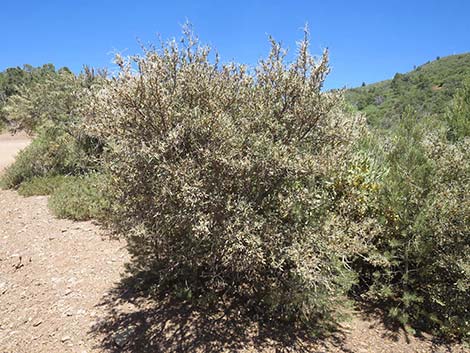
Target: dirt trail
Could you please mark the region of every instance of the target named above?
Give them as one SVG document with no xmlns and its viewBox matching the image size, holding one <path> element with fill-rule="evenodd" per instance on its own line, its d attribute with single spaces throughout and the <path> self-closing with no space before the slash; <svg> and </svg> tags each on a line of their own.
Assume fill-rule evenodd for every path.
<svg viewBox="0 0 470 353">
<path fill-rule="evenodd" d="M 76 222 L 55 219 L 48 210 L 46 197 L 23 198 L 15 192 L 0 190 L 0 352 L 94 352 L 97 346 L 90 336 L 91 326 L 100 318 L 100 307 L 96 306 L 105 297 L 106 293 L 120 277 L 120 273 L 127 256 L 120 243 L 102 237 L 102 231 L 90 222 Z M 0 135 L 0 170 L 13 161 L 15 154 L 29 143 L 29 139 L 25 136 Z"/>
<path fill-rule="evenodd" d="M 17 152 L 25 147 L 30 143 L 30 139 L 24 134 L 20 134 L 12 136 L 11 134 L 5 133 L 0 133 L 0 173 L 7 166 L 14 161 L 15 156 Z"/>
<path fill-rule="evenodd" d="M 128 256 L 121 241 L 109 240 L 103 230 L 89 222 L 73 222 L 54 218 L 48 210 L 46 197 L 23 198 L 15 192 L 0 190 L 0 353 L 45 352 L 223 352 L 358 352 L 464 352 L 463 348 L 455 346 L 436 346 L 428 339 L 419 339 L 385 329 L 377 319 L 358 317 L 343 326 L 341 333 L 321 342 L 313 342 L 300 336 L 292 335 L 282 329 L 240 318 L 235 313 L 201 312 L 180 303 L 172 304 L 166 299 L 158 301 L 147 298 L 119 284 Z M 0 135 L 0 169 L 12 161 L 16 152 L 28 143 L 27 138 Z"/>
</svg>

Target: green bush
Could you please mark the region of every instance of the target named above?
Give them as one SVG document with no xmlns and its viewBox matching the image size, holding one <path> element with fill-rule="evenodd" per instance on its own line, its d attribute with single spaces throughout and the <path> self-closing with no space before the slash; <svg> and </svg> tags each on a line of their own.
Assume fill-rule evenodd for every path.
<svg viewBox="0 0 470 353">
<path fill-rule="evenodd" d="M 109 207 L 104 191 L 105 184 L 104 181 L 104 176 L 95 174 L 78 177 L 69 177 L 63 178 L 56 189 L 52 193 L 48 203 L 49 207 L 57 217 L 70 219 L 78 221 L 83 221 L 92 219 L 99 220 L 103 219 L 104 215 Z"/>
<path fill-rule="evenodd" d="M 50 195 L 49 203 L 49 207 L 57 217 L 81 221 L 93 219 L 96 220 L 104 220 L 104 216 L 109 208 L 105 192 L 105 176 L 97 174 L 91 174 L 80 176 L 68 176 L 60 175 L 37 177 L 31 179 L 20 184 L 18 191 L 20 195 L 25 196 Z"/>
<path fill-rule="evenodd" d="M 355 262 L 354 266 L 367 290 L 367 297 L 380 301 L 389 311 L 389 315 L 411 330 L 415 328 L 431 330 L 448 338 L 469 338 L 470 318 L 469 314 L 470 252 L 470 155 L 469 140 L 465 138 L 455 143 L 446 139 L 447 128 L 435 118 L 418 118 L 414 112 L 407 110 L 393 134 L 393 138 L 376 151 L 385 172 L 380 189 L 380 197 L 369 205 L 381 225 L 377 228 L 367 253 Z"/>
<path fill-rule="evenodd" d="M 436 143 L 428 153 L 436 165 L 432 188 L 425 206 L 414 224 L 413 229 L 417 236 L 412 251 L 412 256 L 416 258 L 417 268 L 418 295 L 423 298 L 423 302 L 418 313 L 420 319 L 425 318 L 428 325 L 438 333 L 450 337 L 457 337 L 470 340 L 470 158 L 470 140 L 467 139 L 454 145 Z"/>
<path fill-rule="evenodd" d="M 21 84 L 15 85 L 14 91 L 8 85 L 8 95 L 4 94 L 5 98 L 0 105 L 0 119 L 6 119 L 11 130 L 24 130 L 36 136 L 29 147 L 20 153 L 16 161 L 6 172 L 2 179 L 2 186 L 8 188 L 16 188 L 22 183 L 36 177 L 63 175 L 78 175 L 95 171 L 98 167 L 98 161 L 102 146 L 99 141 L 84 134 L 81 124 L 80 106 L 86 102 L 85 98 L 88 90 L 104 77 L 101 73 L 95 74 L 94 70 L 87 70 L 82 74 L 76 76 L 64 67 L 56 72 L 52 65 L 46 65 L 41 68 L 28 67 L 27 71 L 32 73 L 25 76 L 32 78 Z M 26 69 L 10 70 L 18 80 L 26 74 Z M 27 187 L 40 187 L 41 181 Z"/>
<path fill-rule="evenodd" d="M 467 80 L 461 89 L 458 90 L 446 114 L 446 120 L 448 128 L 447 132 L 447 136 L 449 140 L 454 142 L 470 136 L 470 80 Z"/>
<path fill-rule="evenodd" d="M 12 78 L 6 80 L 11 83 L 2 86 L 0 72 L 0 119 L 7 123 L 11 131 L 23 130 L 31 134 L 36 132 L 45 125 L 54 125 L 70 132 L 80 121 L 81 117 L 78 113 L 80 106 L 84 101 L 83 96 L 90 87 L 100 82 L 105 76 L 104 72 L 96 71 L 86 68 L 83 73 L 76 76 L 68 68 L 62 68 L 56 71 L 53 65 L 46 65 L 41 68 L 28 68 L 27 71 L 19 69 L 6 71 L 16 72 Z"/>
<path fill-rule="evenodd" d="M 274 41 L 269 57 L 252 70 L 236 64 L 223 65 L 210 59 L 210 49 L 200 46 L 189 33 L 182 41 L 184 48 L 173 42 L 159 50 L 148 49 L 143 57 L 116 58 L 122 72 L 97 93 L 90 105 L 89 130 L 107 143 L 105 168 L 111 177 L 110 186 L 113 207 L 111 216 L 115 230 L 128 240 L 135 270 L 156 274 L 157 288 L 183 290 L 195 298 L 201 294 L 237 295 L 271 315 L 310 323 L 327 318 L 345 304 L 345 295 L 355 278 L 346 261 L 365 241 L 349 230 L 346 213 L 333 190 L 334 177 L 349 165 L 353 141 L 363 126 L 361 119 L 342 112 L 336 93 L 322 93 L 322 85 L 328 70 L 326 52 L 317 63 L 309 54 L 307 38 L 301 43 L 295 61 L 289 65 L 285 63 L 285 51 Z"/>
<path fill-rule="evenodd" d="M 62 128 L 52 125 L 42 128 L 31 144 L 19 153 L 14 163 L 6 169 L 1 180 L 2 187 L 7 188 L 18 188 L 20 184 L 33 178 L 38 177 L 60 175 L 71 175 L 82 174 L 95 166 L 95 163 L 76 137 L 65 131 Z"/>
<path fill-rule="evenodd" d="M 62 175 L 54 175 L 56 176 L 35 177 L 20 184 L 18 191 L 19 194 L 26 197 L 33 196 L 46 195 L 50 195 L 60 186 L 65 182 L 67 177 Z"/>
</svg>

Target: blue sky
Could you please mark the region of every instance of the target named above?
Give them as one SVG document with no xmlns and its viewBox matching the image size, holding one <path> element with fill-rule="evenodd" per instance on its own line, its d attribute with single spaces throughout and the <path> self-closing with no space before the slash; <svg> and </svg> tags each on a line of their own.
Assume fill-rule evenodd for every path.
<svg viewBox="0 0 470 353">
<path fill-rule="evenodd" d="M 145 43 L 156 42 L 158 33 L 164 38 L 178 37 L 183 23 L 189 20 L 202 41 L 216 48 L 224 61 L 236 61 L 254 65 L 268 50 L 267 35 L 272 35 L 290 49 L 295 51 L 295 41 L 301 38 L 303 25 L 308 22 L 312 36 L 312 52 L 318 54 L 327 46 L 330 50 L 330 63 L 333 70 L 326 82 L 326 88 L 349 87 L 390 78 L 397 72 L 405 72 L 420 64 L 437 57 L 470 51 L 470 0 L 350 1 L 275 1 L 180 1 L 62 0 L 19 0 L 15 1 L 1 0 L 0 5 L 0 70 L 29 63 L 35 66 L 51 62 L 58 67 L 67 66 L 77 72 L 86 64 L 97 67 L 110 66 L 115 51 L 131 54 L 139 52 L 138 38 Z"/>
</svg>

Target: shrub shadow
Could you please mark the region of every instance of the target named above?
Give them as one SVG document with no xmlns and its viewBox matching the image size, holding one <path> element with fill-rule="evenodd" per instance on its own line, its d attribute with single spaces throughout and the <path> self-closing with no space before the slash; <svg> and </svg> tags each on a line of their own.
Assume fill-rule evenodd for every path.
<svg viewBox="0 0 470 353">
<path fill-rule="evenodd" d="M 99 340 L 101 349 L 107 352 L 193 352 L 250 351 L 257 352 L 265 350 L 273 352 L 329 352 L 333 346 L 344 352 L 351 352 L 344 345 L 345 335 L 339 332 L 335 333 L 326 340 L 312 338 L 305 330 L 295 329 L 290 325 L 262 319 L 249 312 L 241 302 L 232 301 L 230 305 L 220 305 L 201 308 L 182 300 L 172 299 L 167 295 L 150 295 L 149 290 L 138 290 L 140 277 L 129 277 L 122 280 L 112 291 L 108 293 L 98 305 L 105 309 L 105 317 L 95 324 L 89 333 Z M 324 344 L 328 341 L 328 347 Z"/>
<path fill-rule="evenodd" d="M 407 331 L 405 326 L 401 324 L 396 320 L 392 319 L 387 313 L 387 308 L 376 303 L 371 303 L 364 301 L 360 301 L 356 304 L 363 319 L 371 323 L 369 327 L 371 329 L 379 328 L 382 333 L 381 336 L 384 339 L 396 342 L 398 342 L 402 336 L 408 345 L 411 341 L 411 336 L 421 341 L 428 341 L 431 345 L 432 352 L 454 352 L 455 346 L 460 342 L 457 341 L 436 336 L 428 332 L 422 327 L 413 325 L 414 333 L 411 333 Z"/>
</svg>

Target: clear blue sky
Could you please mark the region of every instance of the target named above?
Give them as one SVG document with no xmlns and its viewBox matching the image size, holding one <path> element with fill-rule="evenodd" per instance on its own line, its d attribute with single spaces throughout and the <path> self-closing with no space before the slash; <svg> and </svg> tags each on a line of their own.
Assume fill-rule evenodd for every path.
<svg viewBox="0 0 470 353">
<path fill-rule="evenodd" d="M 301 27 L 308 21 L 312 35 L 312 52 L 319 54 L 324 47 L 330 48 L 332 72 L 327 81 L 327 88 L 349 87 L 389 78 L 397 72 L 405 72 L 424 62 L 448 55 L 470 51 L 470 0 L 348 1 L 295 1 L 180 1 L 62 0 L 2 0 L 0 4 L 0 70 L 29 63 L 35 66 L 51 62 L 58 67 L 67 66 L 77 72 L 86 64 L 97 67 L 110 66 L 114 51 L 132 54 L 139 52 L 137 38 L 145 42 L 155 42 L 157 32 L 164 38 L 179 37 L 181 26 L 188 18 L 202 41 L 216 47 L 225 62 L 233 60 L 253 65 L 268 52 L 267 35 L 272 35 L 293 50 L 296 42 L 302 35 Z"/>
</svg>

